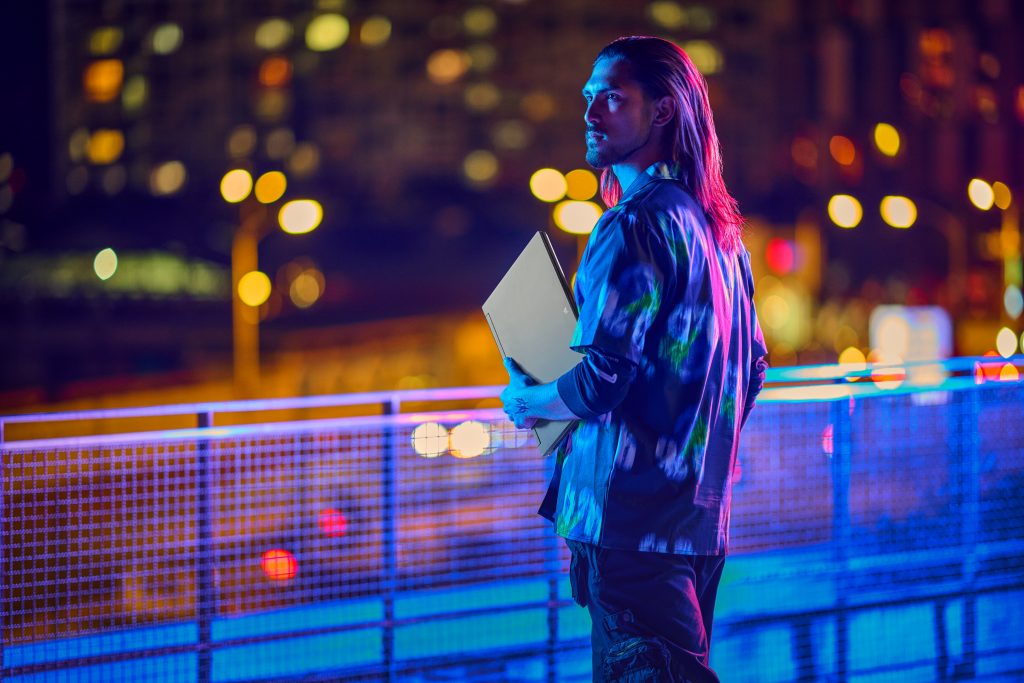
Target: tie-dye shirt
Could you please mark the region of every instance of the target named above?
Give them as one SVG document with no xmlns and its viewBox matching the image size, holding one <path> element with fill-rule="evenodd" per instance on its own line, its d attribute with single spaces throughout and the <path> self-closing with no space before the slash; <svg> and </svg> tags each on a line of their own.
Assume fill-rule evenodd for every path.
<svg viewBox="0 0 1024 683">
<path fill-rule="evenodd" d="M 670 167 L 658 162 L 633 182 L 616 205 L 604 214 L 590 236 L 575 282 L 575 297 L 580 314 L 571 347 L 584 353 L 589 349 L 630 361 L 638 369 L 622 402 L 601 417 L 580 421 L 557 451 L 556 469 L 540 513 L 555 522 L 557 535 L 610 548 L 681 554 L 720 554 L 727 551 L 732 480 L 741 428 L 763 381 L 765 346 L 752 301 L 753 287 L 748 251 L 724 253 L 717 244 L 702 210 Z"/>
</svg>

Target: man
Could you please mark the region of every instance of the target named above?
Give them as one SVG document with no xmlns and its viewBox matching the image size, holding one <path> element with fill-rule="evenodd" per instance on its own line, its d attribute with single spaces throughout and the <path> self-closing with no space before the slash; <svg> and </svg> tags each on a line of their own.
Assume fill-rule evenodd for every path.
<svg viewBox="0 0 1024 683">
<path fill-rule="evenodd" d="M 595 681 L 718 681 L 708 664 L 713 611 L 728 540 L 732 475 L 741 431 L 764 381 L 766 349 L 753 305 L 749 254 L 740 241 L 742 218 L 722 179 L 720 151 L 703 78 L 680 47 L 659 38 L 629 37 L 614 41 L 599 53 L 585 87 L 587 162 L 602 170 L 602 197 L 609 207 L 591 234 L 576 278 L 575 293 L 580 315 L 571 346 L 586 354 L 577 367 L 550 384 L 536 384 L 507 358 L 511 382 L 501 396 L 508 416 L 519 427 L 529 427 L 538 419 L 580 419 L 558 450 L 556 470 L 540 513 L 553 521 L 572 552 L 570 575 L 575 600 L 590 610 Z"/>
</svg>

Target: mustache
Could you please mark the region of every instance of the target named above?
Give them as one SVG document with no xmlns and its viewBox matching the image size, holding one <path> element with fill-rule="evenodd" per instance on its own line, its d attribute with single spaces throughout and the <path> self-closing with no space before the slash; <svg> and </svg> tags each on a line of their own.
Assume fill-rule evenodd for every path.
<svg viewBox="0 0 1024 683">
<path fill-rule="evenodd" d="M 585 134 L 594 133 L 604 135 L 605 132 L 593 126 L 587 125 L 586 127 Z"/>
</svg>

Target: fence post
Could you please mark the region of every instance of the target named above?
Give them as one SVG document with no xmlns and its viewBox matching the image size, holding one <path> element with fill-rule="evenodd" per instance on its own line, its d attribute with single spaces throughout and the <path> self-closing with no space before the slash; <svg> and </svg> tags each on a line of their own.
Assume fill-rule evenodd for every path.
<svg viewBox="0 0 1024 683">
<path fill-rule="evenodd" d="M 214 550 L 213 545 L 211 491 L 213 484 L 212 468 L 210 461 L 210 441 L 205 436 L 198 441 L 196 468 L 197 482 L 196 518 L 198 551 L 195 570 L 196 580 L 196 597 L 198 632 L 198 660 L 197 679 L 198 683 L 209 683 L 212 679 L 212 622 L 216 608 L 213 577 L 214 563 Z M 197 424 L 200 429 L 207 429 L 213 426 L 214 416 L 213 412 L 202 412 L 197 415 Z"/>
<path fill-rule="evenodd" d="M 557 672 L 557 649 L 559 641 L 559 580 L 561 575 L 559 559 L 560 537 L 555 534 L 553 528 L 545 532 L 545 562 L 548 587 L 548 612 L 547 616 L 548 636 L 546 657 L 547 677 L 547 683 L 556 683 L 558 679 Z M 546 480 L 550 482 L 555 470 L 558 453 L 545 459 Z"/>
<path fill-rule="evenodd" d="M 382 493 L 383 509 L 384 629 L 382 636 L 383 657 L 387 681 L 396 681 L 395 640 L 395 600 L 397 585 L 397 523 L 396 506 L 397 436 L 395 426 L 392 420 L 386 420 L 384 428 L 383 451 Z M 382 404 L 384 416 L 389 417 L 398 414 L 400 410 L 400 397 L 394 395 Z"/>
<path fill-rule="evenodd" d="M 852 425 L 851 415 L 854 404 L 852 397 L 833 401 L 830 407 L 833 429 L 833 453 L 831 465 L 833 502 L 832 537 L 833 560 L 836 570 L 835 578 L 836 602 L 836 652 L 837 682 L 842 683 L 848 679 L 849 627 L 849 615 L 847 609 L 847 592 L 850 546 L 852 535 L 849 501 L 852 449 Z"/>
<path fill-rule="evenodd" d="M 0 681 L 4 679 L 4 636 L 7 618 L 7 602 L 4 597 L 7 593 L 5 581 L 7 573 L 3 570 L 6 552 L 5 541 L 9 536 L 0 533 Z M 4 517 L 6 490 L 6 482 L 5 473 L 6 464 L 3 459 L 4 449 L 4 421 L 0 418 L 0 532 L 4 530 L 6 522 Z"/>
<path fill-rule="evenodd" d="M 963 650 L 961 659 L 954 668 L 954 676 L 973 678 L 976 666 L 976 606 L 975 582 L 977 567 L 977 546 L 980 529 L 980 496 L 979 419 L 979 387 L 964 391 L 958 405 L 958 418 L 959 464 L 962 482 L 960 491 L 961 545 L 963 554 L 962 581 L 963 604 L 962 623 Z"/>
</svg>

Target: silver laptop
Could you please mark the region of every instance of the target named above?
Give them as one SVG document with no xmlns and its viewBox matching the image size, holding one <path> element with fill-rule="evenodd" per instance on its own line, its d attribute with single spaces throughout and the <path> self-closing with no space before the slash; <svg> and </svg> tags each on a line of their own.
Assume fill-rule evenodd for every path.
<svg viewBox="0 0 1024 683">
<path fill-rule="evenodd" d="M 541 383 L 550 383 L 575 366 L 583 356 L 569 348 L 578 316 L 573 297 L 547 235 L 538 231 L 504 276 L 482 307 L 502 357 L 513 358 L 529 376 Z M 542 421 L 537 422 L 534 428 L 542 455 L 548 455 L 573 426 L 575 421 Z"/>
</svg>

